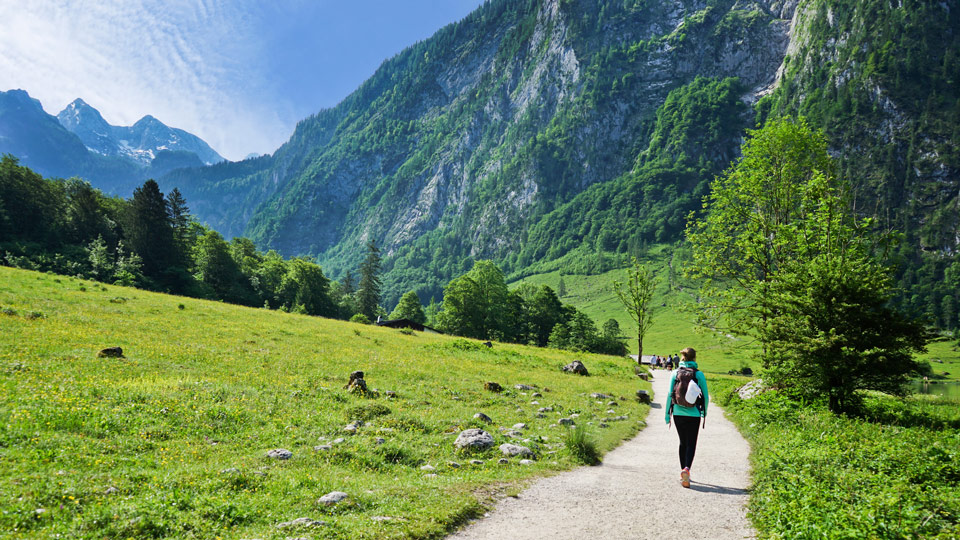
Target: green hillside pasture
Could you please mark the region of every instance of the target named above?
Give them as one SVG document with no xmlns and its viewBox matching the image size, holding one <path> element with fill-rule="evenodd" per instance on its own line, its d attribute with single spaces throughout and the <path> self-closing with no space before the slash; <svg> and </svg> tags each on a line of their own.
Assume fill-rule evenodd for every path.
<svg viewBox="0 0 960 540">
<path fill-rule="evenodd" d="M 756 350 L 753 344 L 717 333 L 699 331 L 694 327 L 692 314 L 683 310 L 694 304 L 696 289 L 679 276 L 681 272 L 668 246 L 656 246 L 650 250 L 646 264 L 653 268 L 659 280 L 655 293 L 653 313 L 654 323 L 644 341 L 644 354 L 675 355 L 684 347 L 692 347 L 698 351 L 698 364 L 703 371 L 722 374 L 748 367 L 756 371 L 759 365 L 750 357 Z M 637 353 L 636 326 L 616 295 L 613 285 L 615 281 L 626 282 L 626 270 L 620 269 L 596 275 L 580 275 L 562 274 L 567 293 L 561 300 L 580 309 L 600 325 L 612 318 L 617 320 L 624 335 L 628 336 L 627 344 L 632 355 Z M 918 359 L 929 363 L 935 379 L 945 381 L 960 381 L 960 348 L 957 341 L 944 339 L 929 343 L 928 353 L 917 355 Z M 545 284 L 557 291 L 561 275 L 559 271 L 529 276 L 511 284 L 512 288 L 520 283 Z M 677 271 L 671 272 L 669 265 L 672 261 Z"/>
<path fill-rule="evenodd" d="M 284 538 L 303 534 L 326 538 L 437 538 L 468 517 L 479 515 L 489 497 L 514 492 L 530 479 L 574 466 L 576 461 L 562 444 L 564 430 L 556 420 L 575 414 L 604 452 L 639 431 L 648 409 L 632 398 L 637 389 L 650 387 L 638 379 L 629 360 L 501 344 L 488 348 L 476 341 L 393 330 L 159 294 L 0 267 L 0 529 L 15 538 Z M 516 457 L 501 465 L 497 449 L 472 456 L 456 452 L 453 443 L 460 430 L 480 426 L 493 434 L 497 446 L 510 441 L 537 449 L 537 460 L 526 466 Z M 379 389 L 379 397 L 359 397 L 343 389 L 350 371 L 364 370 L 368 384 Z M 303 516 L 327 523 L 318 529 L 276 528 L 280 524 Z M 592 373 L 587 378 L 561 372 L 559 367 L 580 358 Z M 317 499 L 335 490 L 350 496 L 335 506 L 320 505 Z M 121 346 L 126 358 L 96 358 L 98 349 Z M 266 457 L 268 450 L 289 449 L 294 456 L 285 462 Z M 485 381 L 499 382 L 506 390 L 498 394 L 484 390 Z M 354 435 L 343 429 L 353 420 L 365 421 Z M 527 424 L 516 439 L 506 432 L 518 423 Z M 492 425 L 472 417 L 479 411 L 492 417 Z M 536 387 L 532 390 L 515 390 L 517 383 Z M 595 399 L 590 394 L 600 392 L 614 397 Z"/>
<path fill-rule="evenodd" d="M 689 293 L 695 290 L 683 285 L 679 270 L 671 272 L 669 265 L 672 259 L 670 251 L 662 248 L 651 250 L 651 259 L 644 262 L 656 272 L 659 281 L 654 295 L 653 324 L 644 340 L 644 354 L 668 355 L 677 354 L 685 347 L 692 347 L 698 351 L 698 364 L 703 371 L 714 373 L 726 373 L 746 367 L 757 369 L 750 357 L 753 347 L 741 340 L 711 332 L 698 332 L 693 323 L 693 315 L 680 309 L 693 303 L 696 298 Z M 631 354 L 637 354 L 636 325 L 625 310 L 614 289 L 614 281 L 626 282 L 626 270 L 620 269 L 596 275 L 562 275 L 567 294 L 560 300 L 583 311 L 597 323 L 598 327 L 611 318 L 617 320 L 624 335 Z M 560 271 L 534 275 L 511 284 L 511 288 L 523 282 L 548 285 L 556 291 L 561 277 Z"/>
</svg>

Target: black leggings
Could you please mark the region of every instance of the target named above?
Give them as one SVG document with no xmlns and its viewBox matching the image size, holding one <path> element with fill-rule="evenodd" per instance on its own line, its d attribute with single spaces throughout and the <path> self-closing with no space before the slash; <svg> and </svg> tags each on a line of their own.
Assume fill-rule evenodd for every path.
<svg viewBox="0 0 960 540">
<path fill-rule="evenodd" d="M 673 418 L 680 440 L 679 453 L 680 465 L 681 469 L 691 467 L 694 459 L 700 424 L 700 417 L 674 415 Z"/>
</svg>

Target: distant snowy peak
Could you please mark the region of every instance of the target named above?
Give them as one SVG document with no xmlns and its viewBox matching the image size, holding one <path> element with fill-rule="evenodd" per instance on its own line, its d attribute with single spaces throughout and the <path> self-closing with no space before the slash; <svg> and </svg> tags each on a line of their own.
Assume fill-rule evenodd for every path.
<svg viewBox="0 0 960 540">
<path fill-rule="evenodd" d="M 149 165 L 162 150 L 194 152 L 205 164 L 212 164 L 224 161 L 222 157 L 200 138 L 183 130 L 169 127 L 151 115 L 144 116 L 132 126 L 111 126 L 102 116 L 99 111 L 78 98 L 68 105 L 57 117 L 62 126 L 77 135 L 90 150 L 102 155 L 126 157 L 144 165 Z"/>
</svg>

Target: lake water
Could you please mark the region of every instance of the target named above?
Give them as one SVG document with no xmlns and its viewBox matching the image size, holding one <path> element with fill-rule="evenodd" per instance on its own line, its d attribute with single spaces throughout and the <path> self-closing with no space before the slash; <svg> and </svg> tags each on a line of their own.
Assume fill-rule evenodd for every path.
<svg viewBox="0 0 960 540">
<path fill-rule="evenodd" d="M 924 384 L 923 381 L 912 381 L 909 387 L 911 392 L 919 394 L 928 394 L 939 395 L 950 398 L 960 399 L 960 382 L 952 382 L 946 383 L 940 382 L 928 384 Z"/>
</svg>

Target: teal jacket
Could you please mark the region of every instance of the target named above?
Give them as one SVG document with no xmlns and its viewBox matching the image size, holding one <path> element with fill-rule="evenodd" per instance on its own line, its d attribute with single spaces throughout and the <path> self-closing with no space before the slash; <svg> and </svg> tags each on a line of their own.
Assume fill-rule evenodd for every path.
<svg viewBox="0 0 960 540">
<path fill-rule="evenodd" d="M 670 416 L 672 405 L 674 415 L 699 417 L 701 415 L 696 407 L 686 407 L 673 403 L 673 395 L 672 391 L 676 380 L 677 369 L 671 375 L 668 390 L 669 394 L 664 406 L 665 410 L 665 421 L 669 424 L 671 420 Z M 706 380 L 702 371 L 699 371 L 697 363 L 694 361 L 689 362 L 681 361 L 679 367 L 684 367 L 698 369 L 695 376 L 696 381 L 702 390 L 704 401 L 704 405 L 703 416 L 706 417 L 707 408 L 709 401 L 709 395 Z"/>
</svg>

